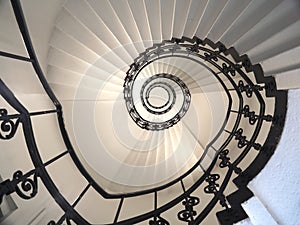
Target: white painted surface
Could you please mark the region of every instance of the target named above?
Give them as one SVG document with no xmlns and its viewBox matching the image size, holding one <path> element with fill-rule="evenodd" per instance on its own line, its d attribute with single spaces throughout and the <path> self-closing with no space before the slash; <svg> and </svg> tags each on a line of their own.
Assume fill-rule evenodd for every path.
<svg viewBox="0 0 300 225">
<path fill-rule="evenodd" d="M 274 219 L 270 214 L 263 204 L 262 204 L 258 198 L 254 196 L 255 197 L 253 197 L 241 205 L 249 217 L 253 225 L 267 225 L 265 224 L 272 225 L 278 225 Z"/>
<path fill-rule="evenodd" d="M 54 27 L 54 23 L 58 13 L 61 9 L 62 5 L 64 4 L 65 0 L 53 0 L 49 1 L 31 0 L 27 0 L 26 3 L 22 0 L 22 5 L 27 24 L 33 44 L 35 50 L 40 64 L 44 72 L 46 72 L 47 58 L 49 46 L 48 44 Z"/>
<path fill-rule="evenodd" d="M 300 192 L 299 188 L 300 182 L 300 165 L 298 161 L 300 156 L 300 141 L 299 137 L 300 121 L 299 109 L 300 95 L 300 89 L 295 90 L 290 90 L 288 97 L 288 108 L 284 130 L 277 149 L 269 162 L 259 175 L 249 184 L 249 187 L 265 206 L 276 221 L 281 225 L 298 225 L 300 218 Z M 254 208 L 255 211 L 248 212 L 248 215 L 257 213 L 258 211 Z"/>
</svg>

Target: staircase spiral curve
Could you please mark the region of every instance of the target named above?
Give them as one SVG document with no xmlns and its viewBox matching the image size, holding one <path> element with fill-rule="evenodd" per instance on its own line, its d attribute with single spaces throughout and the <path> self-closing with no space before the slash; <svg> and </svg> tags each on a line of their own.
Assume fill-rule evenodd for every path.
<svg viewBox="0 0 300 225">
<path fill-rule="evenodd" d="M 28 151 L 25 155 L 28 165 L 14 173 L 12 179 L 2 182 L 0 186 L 1 198 L 14 192 L 23 199 L 35 199 L 45 192 L 44 201 L 52 203 L 42 211 L 42 224 L 149 224 L 153 225 L 182 224 L 222 224 L 232 224 L 248 218 L 240 204 L 254 195 L 246 186 L 261 170 L 271 157 L 280 138 L 285 120 L 287 93 L 284 89 L 292 87 L 283 81 L 283 77 L 290 76 L 292 80 L 299 71 L 299 60 L 289 60 L 292 56 L 299 55 L 300 25 L 299 2 L 292 0 L 283 1 L 249 0 L 245 1 L 225 0 L 220 1 L 124 0 L 67 0 L 59 8 L 50 39 L 45 76 L 38 60 L 30 36 L 30 23 L 26 19 L 26 10 L 22 11 L 23 1 L 12 0 L 4 6 L 10 13 L 12 24 L 20 29 L 18 42 L 24 41 L 25 46 L 17 46 L 18 51 L 3 45 L 0 54 L 7 68 L 1 78 L 1 108 L 0 112 L 1 138 L 6 145 L 18 138 Z M 18 68 L 26 74 L 21 86 L 14 86 L 9 74 L 15 71 L 10 58 L 20 64 Z"/>
</svg>

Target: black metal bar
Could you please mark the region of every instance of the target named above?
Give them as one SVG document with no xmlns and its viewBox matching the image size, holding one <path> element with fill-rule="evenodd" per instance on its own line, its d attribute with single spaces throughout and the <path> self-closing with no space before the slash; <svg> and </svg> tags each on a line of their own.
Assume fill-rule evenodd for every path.
<svg viewBox="0 0 300 225">
<path fill-rule="evenodd" d="M 0 51 L 0 56 L 1 56 L 14 59 L 23 61 L 32 62 L 33 62 L 33 60 L 29 58 L 22 56 L 6 52 Z"/>
<path fill-rule="evenodd" d="M 73 208 L 75 208 L 75 207 L 86 193 L 91 186 L 89 183 L 80 194 L 73 204 L 72 205 Z"/>
<path fill-rule="evenodd" d="M 183 190 L 184 194 L 186 192 L 185 187 L 183 181 L 184 180 L 180 180 L 181 186 Z"/>
<path fill-rule="evenodd" d="M 52 113 L 56 113 L 59 111 L 55 110 L 46 110 L 46 111 L 30 112 L 29 115 L 32 116 L 43 115 Z M 14 119 L 19 118 L 20 114 L 12 114 L 10 115 L 2 116 L 1 115 L 0 120 L 9 119 Z"/>
<path fill-rule="evenodd" d="M 205 173 L 206 172 L 202 165 L 201 164 L 200 162 L 199 165 L 199 166 L 203 173 L 204 172 Z"/>
<path fill-rule="evenodd" d="M 157 191 L 155 191 L 154 194 L 154 208 L 156 211 L 157 207 Z"/>
<path fill-rule="evenodd" d="M 23 126 L 22 126 L 26 144 L 31 158 L 33 163 L 35 167 L 38 171 L 38 175 L 53 198 L 60 206 L 63 210 L 71 213 L 73 218 L 79 223 L 83 225 L 86 224 L 90 224 L 86 220 L 81 217 L 67 201 L 58 190 L 56 186 L 46 170 L 43 163 L 36 144 L 33 132 L 32 123 L 31 124 L 30 114 L 27 110 L 18 100 L 0 78 L 0 92 L 3 98 L 14 108 L 19 112 L 22 122 Z"/>
<path fill-rule="evenodd" d="M 117 211 L 114 219 L 114 223 L 117 223 L 121 210 L 123 204 L 124 198 L 121 198 L 120 202 L 119 203 Z"/>
<path fill-rule="evenodd" d="M 57 110 L 46 110 L 46 111 L 32 112 L 29 113 L 30 116 L 44 115 L 47 114 L 56 113 L 59 111 Z"/>
<path fill-rule="evenodd" d="M 25 20 L 24 14 L 21 5 L 20 0 L 11 0 L 11 2 L 18 25 L 25 45 L 34 69 L 44 88 L 46 92 L 54 104 L 54 105 L 60 109 L 61 109 L 61 105 L 60 104 L 49 85 L 44 75 L 39 63 L 35 52 L 33 46 Z"/>
<path fill-rule="evenodd" d="M 233 172 L 233 170 L 229 168 L 221 185 L 220 188 L 213 198 L 208 204 L 202 211 L 195 219 L 195 224 L 200 224 L 206 217 L 214 206 L 215 206 L 219 199 L 218 197 L 218 193 L 223 193 L 228 183 L 229 182 Z"/>
<path fill-rule="evenodd" d="M 216 152 L 220 151 L 218 150 L 213 146 L 210 147 Z"/>
<path fill-rule="evenodd" d="M 67 155 L 68 151 L 65 151 L 60 154 L 51 159 L 45 163 L 44 164 L 45 168 L 46 167 L 52 163 L 56 161 L 66 155 Z"/>
</svg>

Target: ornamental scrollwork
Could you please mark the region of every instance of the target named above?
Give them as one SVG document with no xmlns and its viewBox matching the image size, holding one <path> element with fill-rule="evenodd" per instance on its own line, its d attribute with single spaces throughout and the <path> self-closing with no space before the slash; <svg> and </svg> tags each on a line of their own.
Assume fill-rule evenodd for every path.
<svg viewBox="0 0 300 225">
<path fill-rule="evenodd" d="M 0 128 L 1 126 L 0 135 L 0 139 L 7 140 L 13 138 L 17 130 L 18 126 L 20 122 L 20 117 L 17 117 L 15 122 L 14 122 L 12 117 L 9 116 L 7 110 L 3 108 L 1 109 L 0 110 L 0 119 L 1 123 Z"/>
<path fill-rule="evenodd" d="M 23 172 L 19 170 L 20 171 L 16 171 L 13 175 L 13 179 L 11 180 L 7 180 L 3 181 L 0 185 L 0 203 L 1 205 L 2 201 L 4 195 L 8 195 L 14 192 L 15 192 L 22 198 L 27 200 L 32 198 L 35 197 L 38 191 L 38 185 L 37 176 L 38 178 L 36 171 L 32 171 L 24 175 L 23 176 Z M 31 178 L 29 177 L 34 176 Z"/>
<path fill-rule="evenodd" d="M 217 192 L 218 192 L 219 184 L 216 183 L 216 181 L 220 179 L 220 175 L 218 174 L 210 174 L 206 177 L 205 181 L 209 184 L 204 188 L 204 192 L 207 194 L 213 194 Z"/>
<path fill-rule="evenodd" d="M 250 109 L 249 105 L 245 105 L 242 110 L 243 111 L 241 111 L 245 118 L 249 118 L 249 123 L 252 125 L 254 125 L 258 118 L 255 114 L 255 112 L 254 111 L 250 111 Z"/>
<path fill-rule="evenodd" d="M 170 223 L 166 220 L 163 218 L 159 216 L 155 216 L 154 219 L 149 221 L 149 225 L 170 225 Z"/>
<path fill-rule="evenodd" d="M 238 148 L 242 148 L 246 146 L 251 145 L 254 149 L 259 150 L 261 149 L 261 145 L 258 143 L 254 143 L 250 142 L 245 138 L 247 137 L 243 135 L 243 130 L 244 129 L 240 128 L 234 133 L 235 138 L 238 142 Z"/>
<path fill-rule="evenodd" d="M 250 111 L 250 107 L 249 105 L 245 105 L 241 111 L 241 112 L 244 116 L 245 118 L 249 118 L 249 123 L 253 126 L 260 117 L 255 114 L 255 112 L 254 111 Z M 261 117 L 264 120 L 268 122 L 271 122 L 273 118 L 272 117 L 271 115 L 265 115 Z"/>
<path fill-rule="evenodd" d="M 258 85 L 251 86 L 247 84 L 243 84 L 245 83 L 241 80 L 238 82 L 238 86 L 237 88 L 241 93 L 245 92 L 247 97 L 250 98 L 252 97 L 254 90 L 261 91 L 263 90 L 263 87 Z"/>
<path fill-rule="evenodd" d="M 181 203 L 185 206 L 185 209 L 180 211 L 178 214 L 178 219 L 182 221 L 190 223 L 190 222 L 194 221 L 194 216 L 198 215 L 197 214 L 193 207 L 199 204 L 200 203 L 200 199 L 198 197 L 192 196 L 187 196 L 185 200 Z"/>
<path fill-rule="evenodd" d="M 204 192 L 207 194 L 213 194 L 218 197 L 219 202 L 222 207 L 228 208 L 228 206 L 224 194 L 219 192 L 219 187 L 220 185 L 216 182 L 220 179 L 220 175 L 218 174 L 210 174 L 206 177 L 205 181 L 209 184 L 204 188 Z"/>
<path fill-rule="evenodd" d="M 218 61 L 218 52 L 214 52 L 208 53 L 206 52 L 204 53 L 205 61 L 215 60 L 213 61 Z"/>
<path fill-rule="evenodd" d="M 230 157 L 228 156 L 229 152 L 229 150 L 227 149 L 223 150 L 219 153 L 219 159 L 222 161 L 219 163 L 219 167 L 222 168 L 228 167 L 233 169 L 233 170 L 236 174 L 240 174 L 242 171 L 241 169 L 233 165 L 230 161 Z"/>
<path fill-rule="evenodd" d="M 232 65 L 234 66 L 230 65 L 225 64 L 227 63 L 222 63 L 222 69 L 221 71 L 225 74 L 229 74 L 234 77 L 236 74 L 236 70 L 241 69 L 242 67 L 242 65 L 238 64 Z"/>
<path fill-rule="evenodd" d="M 71 225 L 71 221 L 68 216 L 63 217 L 59 222 L 56 223 L 54 220 L 49 221 L 47 224 L 48 225 L 60 225 L 65 221 L 67 225 Z"/>
</svg>

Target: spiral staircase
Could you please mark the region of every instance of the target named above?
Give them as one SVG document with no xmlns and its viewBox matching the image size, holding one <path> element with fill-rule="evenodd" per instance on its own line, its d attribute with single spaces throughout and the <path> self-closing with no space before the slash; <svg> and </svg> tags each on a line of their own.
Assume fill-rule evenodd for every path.
<svg viewBox="0 0 300 225">
<path fill-rule="evenodd" d="M 300 216 L 296 213 L 297 198 L 289 202 L 267 203 L 268 197 L 276 200 L 276 188 L 272 191 L 260 184 L 275 183 L 287 175 L 270 175 L 275 169 L 300 168 L 293 160 L 299 153 L 283 155 L 288 165 L 280 168 L 282 146 L 297 149 L 297 102 L 300 98 L 297 91 L 300 86 L 299 72 L 300 64 L 300 3 L 296 0 L 215 0 L 74 0 L 36 1 L 2 0 L 0 4 L 0 23 L 3 28 L 0 34 L 0 63 L 1 67 L 0 94 L 0 137 L 1 141 L 0 174 L 0 224 L 148 224 L 153 225 L 200 224 L 282 224 L 295 225 Z M 295 185 L 289 184 L 286 195 L 297 196 L 298 192 L 292 188 L 300 182 L 295 181 Z M 290 219 L 286 219 L 282 212 L 295 213 Z M 294 169 L 288 175 L 297 177 L 298 171 Z M 290 181 L 279 181 L 285 187 Z"/>
</svg>

